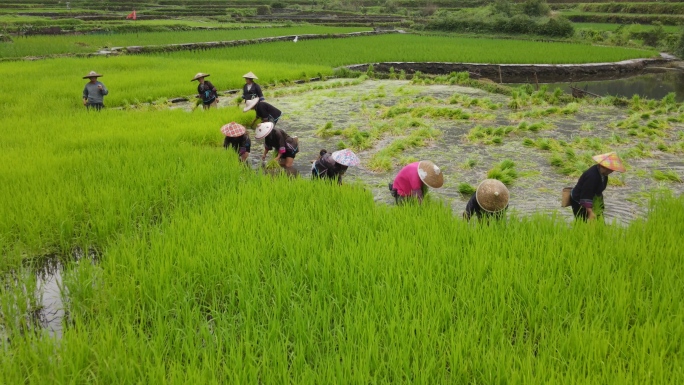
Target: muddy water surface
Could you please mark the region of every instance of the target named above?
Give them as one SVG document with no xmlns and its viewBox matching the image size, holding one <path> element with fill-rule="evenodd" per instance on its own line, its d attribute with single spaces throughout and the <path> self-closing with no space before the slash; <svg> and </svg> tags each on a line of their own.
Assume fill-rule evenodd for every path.
<svg viewBox="0 0 684 385">
<path fill-rule="evenodd" d="M 465 135 L 476 125 L 491 127 L 506 125 L 517 125 L 520 121 L 507 106 L 509 98 L 478 89 L 451 85 L 412 85 L 409 81 L 395 80 L 367 80 L 360 84 L 303 92 L 293 87 L 293 95 L 274 98 L 266 92 L 267 101 L 283 111 L 284 115 L 277 126 L 300 138 L 300 151 L 295 161 L 295 167 L 304 178 L 310 177 L 311 162 L 322 148 L 332 151 L 336 150 L 339 142 L 349 143 L 348 139 L 340 135 L 325 139 L 316 136 L 315 131 L 331 121 L 334 130 L 355 125 L 362 131 L 371 129 L 373 125 L 396 122 L 391 119 L 381 119 L 379 114 L 388 107 L 399 103 L 412 107 L 429 106 L 439 108 L 459 108 L 471 114 L 471 120 L 462 120 L 418 118 L 424 125 L 441 130 L 442 136 L 423 147 L 408 149 L 393 159 L 393 166 L 390 171 L 378 172 L 371 170 L 367 166 L 375 153 L 396 139 L 408 134 L 410 129 L 400 134 L 386 134 L 377 139 L 371 149 L 357 152 L 362 162 L 360 167 L 350 168 L 345 177 L 347 182 L 361 182 L 371 189 L 376 202 L 393 204 L 387 185 L 401 168 L 407 157 L 433 160 L 445 173 L 445 187 L 430 192 L 431 197 L 445 200 L 452 208 L 456 216 L 461 214 L 469 197 L 458 194 L 457 187 L 462 181 L 476 186 L 496 163 L 506 159 L 514 161 L 520 177 L 510 186 L 511 198 L 509 211 L 525 215 L 540 213 L 547 215 L 560 215 L 568 220 L 572 219 L 571 209 L 560 207 L 561 188 L 574 185 L 578 177 L 567 177 L 556 171 L 549 163 L 550 152 L 522 145 L 524 138 L 535 139 L 545 137 L 571 142 L 576 138 L 601 138 L 606 144 L 614 134 L 627 138 L 626 130 L 611 128 L 611 124 L 627 118 L 631 114 L 626 108 L 602 107 L 582 104 L 574 114 L 521 119 L 530 123 L 543 121 L 552 124 L 550 129 L 507 136 L 499 145 L 485 145 L 470 142 Z M 684 178 L 680 153 L 667 153 L 654 150 L 651 157 L 642 159 L 628 159 L 629 171 L 618 176 L 621 186 L 610 185 L 605 192 L 605 215 L 608 222 L 626 223 L 646 213 L 648 198 L 654 191 L 670 190 L 680 195 L 684 189 L 681 183 L 659 182 L 651 177 L 653 169 L 674 170 Z M 451 95 L 463 95 L 477 99 L 487 98 L 502 105 L 496 111 L 447 103 Z M 255 168 L 259 166 L 260 142 L 253 139 L 253 152 L 250 161 Z M 681 137 L 684 125 L 674 122 L 669 130 L 673 138 Z M 634 146 L 639 140 L 631 138 L 627 143 L 614 145 L 611 150 L 622 151 Z M 489 119 L 474 119 L 472 113 L 491 114 Z M 464 167 L 463 163 L 470 158 L 477 163 L 471 168 Z M 583 123 L 591 123 L 594 127 L 588 131 L 580 129 Z M 540 106 L 523 107 L 522 112 L 540 108 Z M 340 80 L 329 80 L 323 83 L 334 84 Z M 224 97 L 226 105 L 234 103 Z"/>
</svg>

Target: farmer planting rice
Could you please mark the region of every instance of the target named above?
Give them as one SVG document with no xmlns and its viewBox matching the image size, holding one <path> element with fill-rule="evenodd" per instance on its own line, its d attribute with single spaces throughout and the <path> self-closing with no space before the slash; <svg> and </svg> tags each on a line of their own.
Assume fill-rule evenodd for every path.
<svg viewBox="0 0 684 385">
<path fill-rule="evenodd" d="M 416 198 L 420 204 L 428 190 L 428 186 L 434 188 L 440 188 L 443 184 L 443 174 L 439 168 L 432 161 L 422 161 L 409 164 L 400 171 L 394 181 L 390 183 L 390 190 L 395 199 L 396 204 L 404 203 L 412 198 Z"/>
<path fill-rule="evenodd" d="M 209 74 L 205 74 L 200 72 L 195 75 L 191 81 L 198 81 L 199 83 L 197 89 L 198 95 L 197 97 L 201 99 L 203 104 L 203 109 L 208 109 L 212 107 L 217 108 L 218 99 L 217 96 L 217 90 L 214 86 L 210 81 L 205 81 L 205 77 L 211 76 Z"/>
<path fill-rule="evenodd" d="M 348 149 L 336 151 L 331 154 L 324 149 L 320 151 L 320 157 L 313 163 L 312 170 L 312 178 L 316 179 L 318 178 L 332 180 L 337 179 L 339 185 L 342 185 L 342 178 L 349 166 L 356 166 L 360 164 L 360 160 L 355 153 Z"/>
<path fill-rule="evenodd" d="M 226 136 L 224 140 L 223 146 L 226 150 L 230 145 L 238 154 L 240 161 L 245 162 L 250 154 L 251 142 L 249 135 L 246 130 L 245 127 L 235 122 L 231 122 L 221 127 L 221 132 Z"/>
<path fill-rule="evenodd" d="M 245 84 L 243 87 L 243 94 L 242 96 L 243 100 L 248 101 L 256 98 L 260 101 L 264 101 L 265 99 L 262 92 L 260 86 L 253 81 L 259 78 L 251 72 L 246 73 L 248 74 L 242 75 L 245 80 Z"/>
<path fill-rule="evenodd" d="M 264 162 L 269 151 L 275 150 L 275 161 L 277 161 L 281 167 L 289 170 L 293 165 L 294 159 L 299 150 L 297 137 L 292 138 L 283 130 L 275 128 L 273 123 L 267 122 L 257 125 L 255 137 L 258 139 L 264 139 L 264 151 L 261 158 Z"/>
<path fill-rule="evenodd" d="M 246 106 L 243 110 L 243 112 L 247 112 L 252 109 L 254 109 L 256 113 L 256 117 L 255 118 L 250 125 L 251 127 L 255 123 L 257 119 L 261 119 L 262 123 L 267 122 L 271 122 L 275 126 L 282 114 L 280 110 L 266 102 L 260 100 L 256 98 L 250 100 L 246 102 Z"/>
<path fill-rule="evenodd" d="M 83 104 L 87 107 L 88 111 L 92 107 L 99 112 L 104 106 L 103 101 L 104 96 L 108 94 L 108 90 L 102 82 L 98 81 L 98 77 L 104 76 L 94 71 L 90 71 L 90 73 L 82 78 L 91 80 L 85 85 L 83 92 Z"/>
<path fill-rule="evenodd" d="M 594 198 L 598 197 L 602 199 L 602 194 L 608 183 L 608 175 L 615 171 L 624 172 L 625 168 L 619 156 L 614 152 L 593 156 L 592 158 L 597 164 L 592 166 L 581 175 L 577 183 L 570 193 L 570 202 L 576 219 L 587 220 L 592 220 L 596 219 L 594 203 Z"/>
<path fill-rule="evenodd" d="M 473 215 L 477 215 L 478 219 L 489 218 L 499 219 L 503 217 L 508 206 L 509 196 L 509 192 L 505 185 L 500 181 L 495 179 L 486 179 L 481 182 L 476 191 L 469 200 L 463 213 L 463 219 L 470 220 Z"/>
</svg>

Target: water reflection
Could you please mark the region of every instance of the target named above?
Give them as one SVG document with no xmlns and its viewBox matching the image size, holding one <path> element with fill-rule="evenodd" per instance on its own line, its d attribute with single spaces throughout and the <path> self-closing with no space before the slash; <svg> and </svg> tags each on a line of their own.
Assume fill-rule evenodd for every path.
<svg viewBox="0 0 684 385">
<path fill-rule="evenodd" d="M 684 102 L 684 72 L 680 71 L 670 70 L 663 72 L 642 74 L 625 78 L 594 81 L 583 81 L 574 83 L 575 87 L 603 96 L 613 95 L 614 96 L 621 96 L 629 98 L 636 94 L 642 97 L 652 99 L 661 99 L 669 93 L 675 92 L 675 98 L 677 102 Z M 564 82 L 550 83 L 543 83 L 549 86 L 550 91 L 556 88 L 562 88 L 567 94 L 571 92 L 569 81 Z"/>
</svg>

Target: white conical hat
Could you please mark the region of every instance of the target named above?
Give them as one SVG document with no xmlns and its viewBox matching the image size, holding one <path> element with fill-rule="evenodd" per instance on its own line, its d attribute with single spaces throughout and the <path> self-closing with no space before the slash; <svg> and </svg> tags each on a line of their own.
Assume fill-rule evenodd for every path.
<svg viewBox="0 0 684 385">
<path fill-rule="evenodd" d="M 243 78 L 256 79 L 258 79 L 258 77 L 250 71 L 250 72 L 246 73 L 248 74 L 243 75 Z"/>
<path fill-rule="evenodd" d="M 502 210 L 507 207 L 509 199 L 509 192 L 505 185 L 501 181 L 494 179 L 485 179 L 478 187 L 476 193 L 476 200 L 477 202 L 483 210 L 494 213 Z"/>
<path fill-rule="evenodd" d="M 243 112 L 247 112 L 255 107 L 259 102 L 260 101 L 259 98 L 256 98 L 246 101 L 246 106 L 243 110 Z"/>
<path fill-rule="evenodd" d="M 94 71 L 90 71 L 88 75 L 87 75 L 82 78 L 85 79 L 92 77 L 99 77 L 104 76 Z"/>
<path fill-rule="evenodd" d="M 199 72 L 201 73 L 197 73 L 191 80 L 191 82 L 199 79 L 202 78 L 210 76 L 210 74 L 206 74 Z"/>
<path fill-rule="evenodd" d="M 268 135 L 273 129 L 275 125 L 271 122 L 266 122 L 258 125 L 255 131 L 255 135 L 256 139 L 261 139 Z"/>
<path fill-rule="evenodd" d="M 440 188 L 443 184 L 443 174 L 438 166 L 437 166 L 431 161 L 420 161 L 418 168 L 418 173 L 421 181 L 430 187 L 435 188 Z"/>
</svg>

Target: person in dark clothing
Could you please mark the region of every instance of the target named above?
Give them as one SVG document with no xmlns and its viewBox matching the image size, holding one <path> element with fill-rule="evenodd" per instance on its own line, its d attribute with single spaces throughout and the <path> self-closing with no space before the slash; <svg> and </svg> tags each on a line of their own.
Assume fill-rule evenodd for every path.
<svg viewBox="0 0 684 385">
<path fill-rule="evenodd" d="M 242 96 L 243 100 L 248 101 L 257 98 L 261 101 L 265 101 L 262 91 L 260 87 L 254 80 L 259 79 L 251 72 L 246 73 L 248 74 L 242 75 L 246 83 L 243 87 L 243 94 Z"/>
<path fill-rule="evenodd" d="M 570 202 L 576 219 L 587 220 L 593 220 L 597 218 L 594 208 L 594 197 L 601 197 L 608 183 L 608 175 L 615 171 L 624 172 L 625 168 L 621 160 L 615 152 L 611 152 L 591 157 L 597 164 L 592 166 L 581 175 L 576 185 L 572 190 L 570 195 L 571 199 Z"/>
<path fill-rule="evenodd" d="M 252 109 L 254 109 L 256 113 L 256 118 L 252 121 L 251 126 L 253 126 L 257 119 L 261 119 L 261 123 L 270 122 L 275 126 L 282 114 L 280 110 L 266 102 L 259 101 L 258 99 L 252 99 L 246 103 L 246 106 L 243 110 L 243 112 L 247 112 Z"/>
<path fill-rule="evenodd" d="M 331 180 L 337 179 L 338 184 L 342 185 L 342 177 L 350 166 L 357 166 L 360 162 L 358 158 L 351 150 L 347 149 L 337 151 L 330 154 L 324 149 L 320 151 L 319 158 L 313 163 L 312 170 L 312 179 L 324 178 Z"/>
<path fill-rule="evenodd" d="M 230 146 L 237 152 L 241 161 L 245 162 L 250 154 L 251 146 L 251 140 L 244 126 L 241 125 L 234 122 L 222 126 L 221 131 L 226 136 L 224 140 L 223 146 L 226 150 Z"/>
<path fill-rule="evenodd" d="M 485 179 L 478 187 L 476 191 L 471 197 L 467 204 L 462 216 L 469 221 L 474 214 L 480 219 L 486 218 L 499 219 L 503 218 L 506 210 L 508 208 L 509 192 L 505 185 L 500 181 L 493 179 Z"/>
<path fill-rule="evenodd" d="M 83 103 L 89 111 L 91 107 L 98 111 L 100 111 L 104 106 L 103 101 L 105 95 L 108 95 L 108 91 L 106 87 L 102 82 L 98 81 L 98 77 L 103 76 L 92 70 L 88 75 L 84 76 L 83 79 L 89 79 L 89 83 L 86 84 L 83 91 Z"/>
<path fill-rule="evenodd" d="M 296 155 L 299 151 L 297 137 L 291 137 L 283 130 L 275 128 L 273 122 L 267 122 L 257 125 L 255 137 L 258 139 L 264 139 L 264 151 L 261 159 L 264 162 L 269 151 L 274 150 L 276 155 L 275 158 L 283 169 L 291 169 Z"/>
<path fill-rule="evenodd" d="M 211 82 L 205 81 L 205 77 L 211 76 L 210 74 L 206 74 L 199 72 L 201 73 L 196 74 L 194 78 L 191 81 L 197 80 L 199 83 L 197 89 L 198 93 L 197 97 L 201 99 L 204 109 L 208 109 L 213 107 L 216 108 L 218 103 L 217 90 Z"/>
</svg>

